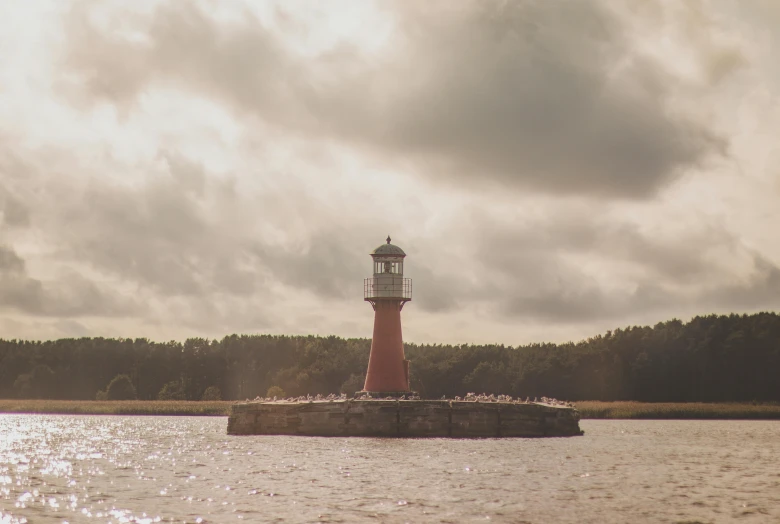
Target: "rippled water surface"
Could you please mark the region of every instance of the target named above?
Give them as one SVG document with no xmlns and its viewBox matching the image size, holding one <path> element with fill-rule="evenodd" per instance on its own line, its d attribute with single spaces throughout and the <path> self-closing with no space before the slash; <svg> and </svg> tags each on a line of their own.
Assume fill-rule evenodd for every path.
<svg viewBox="0 0 780 524">
<path fill-rule="evenodd" d="M 585 437 L 546 439 L 466 440 L 396 440 L 392 439 L 226 436 L 226 418 L 0 415 L 0 524 L 23 522 L 318 522 L 600 522 L 780 522 L 780 422 L 735 421 L 581 421 Z"/>
</svg>

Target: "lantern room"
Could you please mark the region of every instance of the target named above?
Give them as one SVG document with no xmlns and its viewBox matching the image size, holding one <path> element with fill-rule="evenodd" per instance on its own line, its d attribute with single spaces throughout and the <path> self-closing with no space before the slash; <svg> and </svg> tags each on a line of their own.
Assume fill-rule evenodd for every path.
<svg viewBox="0 0 780 524">
<path fill-rule="evenodd" d="M 388 235 L 386 242 L 370 252 L 373 260 L 373 276 L 364 280 L 364 299 L 372 302 L 376 299 L 386 298 L 406 301 L 411 300 L 411 279 L 403 278 L 403 268 L 405 253 L 400 247 L 391 244 L 391 239 Z"/>
</svg>

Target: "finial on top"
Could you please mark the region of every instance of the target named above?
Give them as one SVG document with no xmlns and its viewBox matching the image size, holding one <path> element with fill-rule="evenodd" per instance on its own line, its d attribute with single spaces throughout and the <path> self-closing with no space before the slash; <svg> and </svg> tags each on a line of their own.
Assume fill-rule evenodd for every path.
<svg viewBox="0 0 780 524">
<path fill-rule="evenodd" d="M 388 234 L 387 240 L 386 238 L 387 244 L 390 244 L 391 240 L 390 236 Z"/>
</svg>

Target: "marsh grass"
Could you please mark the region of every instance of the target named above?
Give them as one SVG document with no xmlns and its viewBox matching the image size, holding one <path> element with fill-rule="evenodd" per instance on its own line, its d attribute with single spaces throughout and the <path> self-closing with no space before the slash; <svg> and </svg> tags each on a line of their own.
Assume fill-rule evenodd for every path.
<svg viewBox="0 0 780 524">
<path fill-rule="evenodd" d="M 751 403 L 648 403 L 628 401 L 613 402 L 591 401 L 574 402 L 583 419 L 769 419 L 780 420 L 780 403 L 755 404 Z M 234 401 L 141 401 L 137 400 L 119 401 L 30 400 L 0 399 L 0 413 L 79 414 L 112 415 L 166 415 L 195 416 L 227 416 Z"/>
<path fill-rule="evenodd" d="M 32 400 L 0 399 L 0 413 L 81 414 L 114 415 L 170 415 L 193 416 L 225 416 L 229 414 L 230 406 L 235 402 L 229 401 L 143 401 L 139 400 L 107 401 L 42 400 Z"/>
<path fill-rule="evenodd" d="M 574 403 L 580 413 L 582 419 L 747 419 L 751 420 L 762 419 L 780 419 L 780 404 L 774 403 L 650 403 L 627 401 L 606 402 L 598 401 L 581 401 Z"/>
</svg>

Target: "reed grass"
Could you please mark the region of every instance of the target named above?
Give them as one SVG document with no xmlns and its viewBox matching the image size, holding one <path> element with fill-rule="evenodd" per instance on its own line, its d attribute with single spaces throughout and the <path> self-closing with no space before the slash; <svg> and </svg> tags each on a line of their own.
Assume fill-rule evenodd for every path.
<svg viewBox="0 0 780 524">
<path fill-rule="evenodd" d="M 118 401 L 41 400 L 0 399 L 0 413 L 74 414 L 115 415 L 168 415 L 191 416 L 227 416 L 233 401 L 144 401 L 140 400 Z"/>
<path fill-rule="evenodd" d="M 651 403 L 628 401 L 605 402 L 599 401 L 581 401 L 574 403 L 580 413 L 582 419 L 744 419 L 748 420 L 765 419 L 780 420 L 780 404 L 772 403 Z"/>
<path fill-rule="evenodd" d="M 767 419 L 780 420 L 780 403 L 649 403 L 629 401 L 610 402 L 594 401 L 582 401 L 574 403 L 580 413 L 582 419 Z M 76 414 L 112 415 L 207 416 L 227 416 L 234 401 L 96 401 L 0 399 L 0 413 Z"/>
</svg>

